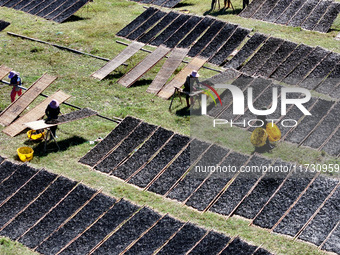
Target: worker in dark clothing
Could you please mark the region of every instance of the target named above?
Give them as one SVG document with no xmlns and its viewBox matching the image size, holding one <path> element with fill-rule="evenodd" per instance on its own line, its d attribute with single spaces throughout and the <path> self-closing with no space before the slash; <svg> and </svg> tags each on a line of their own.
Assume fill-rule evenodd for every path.
<svg viewBox="0 0 340 255">
<path fill-rule="evenodd" d="M 262 125 L 262 128 L 265 128 L 267 124 L 268 123 L 266 119 L 267 119 L 267 116 L 265 115 L 259 115 L 256 117 L 258 121 L 257 120 L 256 126 L 258 126 Z"/>
<path fill-rule="evenodd" d="M 195 83 L 199 86 L 199 81 L 198 79 L 199 75 L 196 70 L 193 70 L 190 75 L 188 75 L 184 84 L 184 88 L 183 91 L 186 92 L 186 99 L 187 107 L 189 108 L 191 103 L 192 106 L 194 102 L 194 101 L 192 97 L 191 98 L 189 94 L 193 91 L 196 90 Z M 189 102 L 189 97 L 190 99 L 190 105 Z"/>
<path fill-rule="evenodd" d="M 243 0 L 243 9 L 247 6 L 249 5 L 249 0 Z"/>
<path fill-rule="evenodd" d="M 256 126 L 261 126 L 262 124 L 262 128 L 266 129 L 267 124 L 268 124 L 267 120 L 267 116 L 265 115 L 258 115 L 257 118 L 258 121 L 256 122 Z M 275 146 L 271 144 L 268 137 L 267 137 L 265 146 L 267 150 L 272 150 Z M 262 107 L 261 110 L 267 110 L 267 107 Z"/>
<path fill-rule="evenodd" d="M 21 82 L 20 74 L 18 72 L 12 71 L 11 71 L 8 77 L 10 80 L 10 86 L 14 86 L 13 87 L 10 95 L 12 104 L 15 100 L 16 95 L 18 95 L 20 97 L 22 94 L 22 89 L 20 87 L 22 83 Z"/>
<path fill-rule="evenodd" d="M 231 1 L 232 0 L 224 0 L 224 8 L 227 9 L 232 8 Z"/>
<path fill-rule="evenodd" d="M 53 123 L 58 119 L 58 115 L 61 113 L 58 101 L 54 99 L 53 99 L 46 108 L 45 113 L 47 117 L 46 123 Z M 50 127 L 51 132 L 54 137 L 57 138 L 56 134 L 57 126 L 58 125 Z"/>
<path fill-rule="evenodd" d="M 212 0 L 211 5 L 211 10 L 214 10 L 215 9 L 216 1 L 217 0 Z"/>
</svg>

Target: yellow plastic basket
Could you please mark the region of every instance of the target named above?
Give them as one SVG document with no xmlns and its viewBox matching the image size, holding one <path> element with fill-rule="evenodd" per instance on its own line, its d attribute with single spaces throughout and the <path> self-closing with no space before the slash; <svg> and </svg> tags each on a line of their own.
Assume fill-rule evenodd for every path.
<svg viewBox="0 0 340 255">
<path fill-rule="evenodd" d="M 36 130 L 29 130 L 27 133 L 28 138 L 34 140 L 43 139 L 45 135 L 46 131 L 44 131 L 40 133 L 37 133 L 36 135 Z"/>
<path fill-rule="evenodd" d="M 278 128 L 276 124 L 272 123 L 267 123 L 266 127 L 266 131 L 268 135 L 268 138 L 270 142 L 275 142 L 281 139 L 281 132 L 279 128 Z"/>
<path fill-rule="evenodd" d="M 268 135 L 265 129 L 258 127 L 252 132 L 251 137 L 251 143 L 256 147 L 261 147 L 265 145 Z"/>
<path fill-rule="evenodd" d="M 28 147 L 21 147 L 17 149 L 18 157 L 19 155 L 20 160 L 24 162 L 29 161 L 33 159 L 33 155 L 34 151 L 32 148 Z"/>
</svg>

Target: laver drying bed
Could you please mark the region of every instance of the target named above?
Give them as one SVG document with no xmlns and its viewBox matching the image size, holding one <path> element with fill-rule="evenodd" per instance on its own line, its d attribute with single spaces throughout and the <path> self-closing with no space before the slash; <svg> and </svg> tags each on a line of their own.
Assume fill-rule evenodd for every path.
<svg viewBox="0 0 340 255">
<path fill-rule="evenodd" d="M 240 14 L 241 17 L 247 18 L 251 18 L 283 25 L 294 26 L 300 26 L 304 29 L 327 33 L 332 24 L 337 17 L 340 10 L 340 3 L 335 1 L 323 0 L 292 0 L 294 1 L 286 0 L 253 0 Z"/>
<path fill-rule="evenodd" d="M 25 0 L 4 0 L 0 2 L 0 6 L 5 7 L 12 8 L 16 10 L 24 11 L 24 12 L 57 22 L 61 23 L 70 17 L 82 7 L 91 0 L 57 0 L 53 1 L 49 0 L 47 1 Z"/>
<path fill-rule="evenodd" d="M 211 230 L 207 230 L 188 222 L 182 222 L 168 215 L 162 215 L 147 207 L 133 204 L 124 199 L 118 199 L 111 197 L 77 182 L 44 170 L 35 169 L 24 164 L 19 166 L 0 157 L 0 202 L 0 235 L 11 238 L 42 254 L 117 254 L 123 252 L 130 254 L 136 254 L 142 251 L 146 254 L 152 254 L 156 251 L 160 254 L 183 254 L 189 251 L 195 254 L 217 254 L 231 250 L 228 254 L 237 255 L 250 250 L 256 254 L 272 254 L 262 248 L 249 244 L 237 237 L 232 238 Z"/>
<path fill-rule="evenodd" d="M 326 250 L 340 253 L 339 247 L 333 242 L 340 238 L 336 233 L 337 225 L 340 220 L 339 208 L 333 207 L 338 203 L 340 186 L 339 180 L 304 171 L 260 172 L 211 172 L 207 171 L 197 172 L 195 168 L 209 165 L 220 166 L 234 165 L 238 170 L 242 167 L 263 166 L 272 166 L 290 168 L 293 163 L 265 158 L 259 155 L 245 155 L 217 145 L 180 135 L 131 117 L 126 117 L 113 131 L 82 158 L 80 162 L 106 174 L 117 177 L 138 187 L 177 201 L 201 211 L 210 211 L 230 217 L 235 214 L 248 218 L 254 224 L 278 233 L 290 235 L 315 244 Z M 332 220 L 328 221 L 327 226 L 323 227 L 322 217 L 332 211 Z"/>
</svg>

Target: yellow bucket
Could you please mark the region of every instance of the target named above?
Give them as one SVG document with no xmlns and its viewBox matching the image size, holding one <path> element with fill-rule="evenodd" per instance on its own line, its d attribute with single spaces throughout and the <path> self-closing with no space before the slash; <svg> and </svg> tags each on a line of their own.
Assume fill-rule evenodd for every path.
<svg viewBox="0 0 340 255">
<path fill-rule="evenodd" d="M 272 123 L 267 123 L 266 127 L 266 131 L 268 135 L 268 138 L 270 142 L 275 142 L 279 140 L 280 140 L 281 136 L 281 132 L 279 128 L 278 128 L 276 124 Z"/>
<path fill-rule="evenodd" d="M 34 151 L 32 148 L 28 147 L 21 147 L 17 149 L 18 157 L 19 155 L 20 160 L 24 162 L 32 160 Z"/>
<path fill-rule="evenodd" d="M 36 140 L 44 138 L 45 134 L 45 131 L 44 131 L 40 133 L 36 133 L 36 130 L 29 130 L 27 133 L 28 138 L 33 139 L 31 140 Z"/>
<path fill-rule="evenodd" d="M 263 147 L 261 146 L 265 145 L 268 135 L 265 129 L 258 127 L 252 132 L 251 137 L 251 143 L 256 147 Z"/>
</svg>

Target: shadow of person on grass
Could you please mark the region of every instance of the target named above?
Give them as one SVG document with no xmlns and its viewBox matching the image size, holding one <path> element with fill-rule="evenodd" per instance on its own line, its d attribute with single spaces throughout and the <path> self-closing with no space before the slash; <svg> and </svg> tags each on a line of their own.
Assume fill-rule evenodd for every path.
<svg viewBox="0 0 340 255">
<path fill-rule="evenodd" d="M 70 147 L 80 145 L 86 142 L 87 142 L 87 140 L 81 137 L 77 136 L 75 136 L 62 140 L 57 140 L 60 150 L 58 150 L 58 148 L 54 140 L 51 140 L 47 142 L 46 153 L 44 150 L 44 146 L 45 142 L 44 140 L 37 144 L 33 147 L 34 153 L 35 156 L 42 157 L 47 156 L 49 152 L 56 152 L 60 151 L 60 152 L 68 150 Z"/>
<path fill-rule="evenodd" d="M 243 10 L 240 8 L 235 8 L 234 10 L 229 8 L 230 9 L 226 9 L 222 8 L 218 10 L 211 10 L 211 9 L 203 13 L 204 16 L 208 15 L 216 17 L 222 15 L 237 15 Z"/>
<path fill-rule="evenodd" d="M 176 115 L 179 116 L 183 117 L 188 116 L 195 116 L 193 115 L 197 116 L 201 115 L 201 109 L 199 108 L 193 108 L 192 106 L 190 107 L 184 107 L 180 109 L 176 110 Z"/>
<path fill-rule="evenodd" d="M 74 22 L 84 20 L 88 20 L 91 18 L 85 17 L 86 18 L 75 15 L 73 15 L 71 16 L 64 21 L 63 22 L 63 23 Z"/>
<path fill-rule="evenodd" d="M 115 73 L 107 75 L 103 80 L 110 80 L 119 79 L 126 73 L 120 72 L 115 72 Z"/>
<path fill-rule="evenodd" d="M 271 149 L 266 146 L 261 146 L 263 147 L 255 147 L 254 150 L 251 154 L 252 155 L 256 153 L 262 154 L 265 153 L 272 153 L 272 149 Z"/>
<path fill-rule="evenodd" d="M 182 117 L 186 116 L 190 116 L 190 108 L 186 107 L 184 107 L 182 108 L 175 111 L 177 112 L 175 112 L 177 116 L 181 116 Z"/>
<path fill-rule="evenodd" d="M 194 4 L 192 3 L 183 3 L 182 2 L 178 3 L 176 6 L 175 4 L 175 8 L 181 8 L 190 6 L 194 6 Z"/>
<path fill-rule="evenodd" d="M 147 86 L 145 85 L 149 86 L 152 82 L 154 80 L 150 79 L 143 79 L 139 80 L 135 82 L 130 86 L 132 87 L 134 87 Z"/>
</svg>

